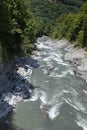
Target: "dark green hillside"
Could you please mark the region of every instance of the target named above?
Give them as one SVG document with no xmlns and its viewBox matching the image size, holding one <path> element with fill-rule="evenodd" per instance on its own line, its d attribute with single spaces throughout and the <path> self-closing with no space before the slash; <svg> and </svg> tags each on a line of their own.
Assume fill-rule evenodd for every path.
<svg viewBox="0 0 87 130">
<path fill-rule="evenodd" d="M 78 11 L 79 7 L 83 4 L 84 0 L 30 0 L 30 6 L 29 6 L 31 11 L 35 17 L 39 17 L 39 19 L 43 21 L 41 23 L 42 30 L 41 32 L 45 34 L 49 34 L 50 30 L 52 25 L 54 25 L 56 20 L 58 17 L 59 16 L 62 14 L 67 13 L 74 12 Z"/>
<path fill-rule="evenodd" d="M 52 36 L 53 38 L 57 38 L 61 39 L 62 38 L 66 38 L 70 41 L 72 42 L 76 42 L 78 46 L 85 47 L 87 47 L 87 2 L 84 4 L 83 4 L 79 11 L 76 13 L 70 13 L 67 15 L 68 14 L 62 15 L 60 16 L 57 21 L 56 24 L 55 28 L 53 28 L 52 32 Z"/>
<path fill-rule="evenodd" d="M 70 40 L 74 39 L 78 41 L 79 42 L 82 40 L 84 41 L 84 38 L 82 37 L 83 39 L 79 39 L 80 36 L 85 35 L 86 38 L 86 34 L 84 34 L 86 29 L 86 17 L 84 17 L 84 15 L 86 16 L 86 9 L 85 4 L 82 8 L 84 8 L 84 12 L 83 9 L 82 9 L 81 14 L 79 13 L 78 15 L 77 12 L 80 7 L 86 0 L 25 0 L 0 0 L 0 41 L 2 49 L 3 57 L 5 61 L 16 55 L 30 54 L 32 52 L 33 44 L 38 36 L 40 36 L 44 34 L 46 35 L 50 35 L 50 32 L 53 32 L 52 35 L 54 38 L 57 37 L 62 37 L 63 35 L 62 31 L 64 30 L 63 27 L 65 28 L 65 33 L 67 29 L 67 33 L 68 32 L 68 28 L 70 29 L 69 31 L 70 33 L 63 37 L 66 37 L 70 39 Z M 79 24 L 79 20 L 81 20 L 80 25 L 78 26 L 82 25 L 82 19 L 84 22 L 84 26 L 82 26 L 82 29 L 79 29 L 79 27 L 77 27 L 76 28 L 72 26 L 72 29 L 68 27 L 65 27 L 65 26 L 68 20 L 69 24 L 68 25 L 69 27 L 73 20 L 73 19 L 77 19 L 76 23 L 76 27 Z M 69 14 L 67 17 L 66 15 L 65 15 L 60 16 L 61 15 L 62 14 Z M 76 35 L 79 30 L 78 37 L 77 39 Z M 62 27 L 60 30 L 59 26 L 63 26 Z M 69 13 L 75 13 L 77 14 L 72 14 Z M 61 17 L 58 19 L 59 16 Z M 74 33 L 73 34 L 73 35 L 70 34 Z M 54 28 L 53 30 L 51 29 Z M 76 29 L 77 31 L 74 30 Z M 54 26 L 55 24 L 55 28 Z"/>
<path fill-rule="evenodd" d="M 65 4 L 70 6 L 71 4 L 71 6 L 80 7 L 83 3 L 84 2 L 87 0 L 57 0 L 55 1 L 59 1 Z"/>
<path fill-rule="evenodd" d="M 27 0 L 26 2 L 23 0 L 0 0 L 0 38 L 2 49 L 3 56 L 5 61 L 10 58 L 14 56 L 15 55 L 30 53 L 31 53 L 33 44 L 35 40 L 37 31 L 37 26 L 38 26 L 36 22 L 29 9 L 29 4 Z"/>
</svg>

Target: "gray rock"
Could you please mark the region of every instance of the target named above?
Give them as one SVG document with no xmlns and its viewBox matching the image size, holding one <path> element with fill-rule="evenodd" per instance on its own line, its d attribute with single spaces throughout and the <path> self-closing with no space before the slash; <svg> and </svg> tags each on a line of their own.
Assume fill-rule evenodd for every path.
<svg viewBox="0 0 87 130">
<path fill-rule="evenodd" d="M 69 61 L 74 64 L 77 68 L 75 71 L 75 74 L 83 79 L 87 82 L 87 61 L 86 54 L 87 56 L 87 51 L 86 51 L 83 49 L 81 49 L 77 47 L 74 45 L 68 45 L 70 46 L 66 46 L 68 47 L 64 49 L 67 51 L 64 57 L 64 61 L 65 60 Z"/>
</svg>

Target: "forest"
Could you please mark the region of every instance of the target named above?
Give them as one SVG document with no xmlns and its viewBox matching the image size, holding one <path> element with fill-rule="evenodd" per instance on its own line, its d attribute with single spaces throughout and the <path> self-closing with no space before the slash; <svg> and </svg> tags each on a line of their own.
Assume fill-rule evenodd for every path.
<svg viewBox="0 0 87 130">
<path fill-rule="evenodd" d="M 87 42 L 86 36 L 87 28 L 87 3 L 83 3 L 87 1 L 85 0 L 25 0 L 0 0 L 0 42 L 1 44 L 3 57 L 4 61 L 6 61 L 16 56 L 31 54 L 33 49 L 33 46 L 35 41 L 38 36 L 47 35 L 51 35 L 53 39 L 54 38 L 59 38 L 57 39 L 66 38 L 70 40 L 68 41 L 75 41 L 77 42 L 79 46 L 86 46 Z"/>
<path fill-rule="evenodd" d="M 29 7 L 33 15 L 39 19 L 39 21 L 37 22 L 39 22 L 41 26 L 41 30 L 40 33 L 42 34 L 49 35 L 50 31 L 52 26 L 54 26 L 56 20 L 60 15 L 65 13 L 67 14 L 71 12 L 77 12 L 79 8 L 83 3 L 83 1 L 79 0 L 42 0 L 44 1 L 40 0 L 30 0 L 30 2 Z"/>
<path fill-rule="evenodd" d="M 71 42 L 77 43 L 76 44 L 77 46 L 82 47 L 87 47 L 87 1 L 86 3 L 82 5 L 78 12 L 76 13 L 63 14 L 58 18 L 54 28 L 53 29 L 51 35 L 53 38 L 59 38 L 57 39 L 65 38 L 69 40 Z"/>
<path fill-rule="evenodd" d="M 12 58 L 17 55 L 23 55 L 28 53 L 30 54 L 32 52 L 33 44 L 36 38 L 36 36 L 38 24 L 35 20 L 33 16 L 30 12 L 29 7 L 29 1 L 21 0 L 0 0 L 0 38 L 2 50 L 4 62 L 5 61 L 11 58 Z"/>
</svg>

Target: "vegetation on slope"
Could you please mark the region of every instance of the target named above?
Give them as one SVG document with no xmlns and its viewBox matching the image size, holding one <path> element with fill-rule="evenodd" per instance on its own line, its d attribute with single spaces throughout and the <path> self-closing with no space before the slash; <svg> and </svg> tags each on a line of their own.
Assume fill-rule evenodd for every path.
<svg viewBox="0 0 87 130">
<path fill-rule="evenodd" d="M 41 30 L 39 34 L 44 34 L 49 35 L 49 33 L 51 29 L 51 27 L 55 25 L 55 22 L 58 17 L 62 14 L 66 13 L 67 14 L 71 12 L 75 12 L 78 11 L 79 7 L 83 4 L 84 0 L 29 0 L 30 2 L 29 6 L 31 11 L 35 17 L 38 17 L 40 21 L 41 29 Z"/>
<path fill-rule="evenodd" d="M 65 4 L 70 6 L 71 4 L 71 6 L 80 7 L 83 3 L 84 2 L 87 0 L 56 0 L 56 2 L 59 1 Z"/>
<path fill-rule="evenodd" d="M 62 39 L 60 38 L 65 38 L 69 39 L 69 41 L 73 42 L 73 41 L 77 43 L 77 45 L 83 47 L 87 47 L 87 2 L 79 9 L 81 10 L 77 13 L 69 13 L 68 15 L 66 14 L 61 15 L 58 19 L 56 23 L 55 28 L 53 28 L 52 32 L 52 36 L 53 38 L 57 38 Z"/>
<path fill-rule="evenodd" d="M 25 53 L 31 53 L 33 44 L 34 43 L 37 32 L 37 29 L 38 25 L 34 18 L 30 12 L 29 8 L 29 4 L 27 0 L 0 0 L 0 39 L 3 52 L 4 61 L 14 56 L 15 55 L 17 55 Z"/>
<path fill-rule="evenodd" d="M 0 42 L 2 47 L 3 55 L 5 61 L 16 55 L 25 54 L 29 54 L 32 52 L 33 44 L 34 43 L 37 36 L 40 36 L 44 34 L 49 35 L 51 30 L 52 33 L 53 31 L 52 36 L 55 38 L 60 38 L 64 37 L 69 38 L 70 42 L 71 41 L 73 40 L 78 41 L 79 45 L 85 45 L 87 41 L 86 40 L 86 25 L 87 21 L 86 20 L 87 18 L 86 13 L 87 15 L 86 10 L 87 6 L 82 6 L 81 11 L 78 12 L 80 13 L 76 13 L 81 5 L 87 0 L 0 0 Z M 53 30 L 50 29 L 53 27 Z M 59 18 L 58 19 L 58 20 L 55 19 Z M 84 44 L 81 43 L 83 42 Z M 54 26 L 55 24 L 55 28 Z"/>
</svg>

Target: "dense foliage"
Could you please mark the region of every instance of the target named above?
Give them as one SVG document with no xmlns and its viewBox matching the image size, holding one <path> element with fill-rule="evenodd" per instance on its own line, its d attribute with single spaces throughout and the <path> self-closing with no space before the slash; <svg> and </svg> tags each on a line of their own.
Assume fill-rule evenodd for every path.
<svg viewBox="0 0 87 130">
<path fill-rule="evenodd" d="M 61 39 L 62 38 L 66 38 L 70 40 L 68 41 L 73 41 L 77 43 L 78 46 L 85 47 L 83 46 L 87 47 L 87 2 L 79 9 L 81 10 L 77 13 L 69 13 L 68 15 L 66 14 L 61 15 L 58 19 L 56 23 L 55 27 L 52 31 L 52 36 L 53 38 L 57 38 Z"/>
<path fill-rule="evenodd" d="M 84 0 L 29 0 L 30 2 L 29 6 L 30 8 L 30 9 L 35 17 L 38 17 L 40 21 L 41 28 L 40 28 L 41 30 L 39 34 L 42 33 L 43 35 L 43 33 L 47 35 L 48 34 L 49 34 L 51 27 L 54 26 L 56 20 L 61 14 L 65 13 L 76 12 L 81 5 L 83 4 Z"/>
<path fill-rule="evenodd" d="M 35 21 L 35 20 L 31 14 L 29 8 L 29 4 L 27 0 L 0 0 L 0 39 L 3 52 L 4 60 L 8 59 L 16 54 L 17 55 L 24 53 L 31 53 L 32 48 L 32 44 L 34 43 L 37 31 L 37 27 L 38 25 Z"/>
<path fill-rule="evenodd" d="M 59 1 L 65 4 L 77 7 L 80 7 L 83 3 L 84 2 L 87 0 L 57 0 L 55 1 Z"/>
<path fill-rule="evenodd" d="M 74 40 L 78 42 L 80 46 L 81 44 L 82 46 L 82 41 L 84 46 L 85 45 L 87 41 L 86 40 L 86 36 L 87 26 L 86 28 L 87 22 L 87 8 L 86 4 L 82 6 L 82 7 L 78 14 L 77 12 L 79 8 L 86 0 L 0 0 L 0 41 L 2 49 L 3 55 L 5 61 L 10 58 L 16 55 L 25 54 L 29 54 L 32 52 L 33 44 L 37 36 L 40 36 L 44 34 L 49 35 L 51 31 L 54 38 L 60 38 L 65 37 L 69 39 L 70 40 Z M 77 13 L 76 14 L 72 14 L 72 13 Z M 55 19 L 59 18 L 58 19 L 58 20 Z M 54 26 L 55 24 L 55 28 Z M 53 31 L 52 29 L 53 27 Z"/>
</svg>

